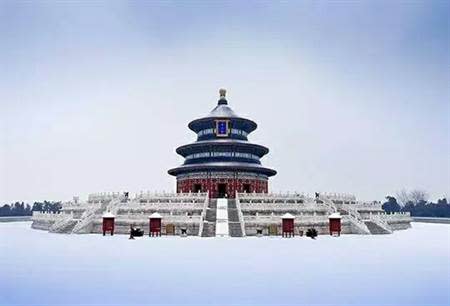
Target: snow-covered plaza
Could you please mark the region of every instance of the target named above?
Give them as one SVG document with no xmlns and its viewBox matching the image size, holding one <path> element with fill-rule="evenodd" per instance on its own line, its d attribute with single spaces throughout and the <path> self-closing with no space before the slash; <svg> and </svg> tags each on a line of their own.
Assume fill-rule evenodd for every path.
<svg viewBox="0 0 450 306">
<path fill-rule="evenodd" d="M 79 235 L 51 234 L 44 231 L 31 230 L 29 222 L 0 223 L 0 305 L 446 305 L 450 304 L 450 225 L 413 223 L 410 230 L 398 231 L 391 235 L 344 235 L 340 237 L 320 236 L 315 241 L 304 237 L 286 238 L 227 238 L 171 237 L 151 238 L 147 236 L 131 241 L 126 235 L 104 236 L 96 234 Z"/>
</svg>

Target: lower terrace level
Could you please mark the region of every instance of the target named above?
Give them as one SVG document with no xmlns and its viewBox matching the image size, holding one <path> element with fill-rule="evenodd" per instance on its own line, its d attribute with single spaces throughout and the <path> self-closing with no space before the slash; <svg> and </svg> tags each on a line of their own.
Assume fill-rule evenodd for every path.
<svg viewBox="0 0 450 306">
<path fill-rule="evenodd" d="M 224 199 L 227 219 L 228 228 L 230 237 L 241 237 L 257 235 L 283 235 L 287 233 L 294 236 L 301 235 L 308 229 L 313 228 L 320 234 L 389 234 L 396 230 L 406 229 L 410 227 L 411 217 L 406 213 L 388 214 L 383 211 L 379 202 L 359 202 L 355 197 L 331 194 L 321 194 L 314 197 L 298 194 L 237 193 L 235 198 Z M 64 203 L 60 213 L 53 214 L 34 212 L 32 219 L 32 227 L 52 232 L 77 234 L 105 232 L 105 225 L 112 234 L 129 234 L 131 226 L 140 227 L 147 235 L 152 231 L 160 235 L 186 235 L 206 237 L 215 237 L 218 219 L 217 199 L 210 198 L 208 193 L 191 193 L 161 194 L 140 193 L 132 197 L 119 193 L 90 195 L 87 202 L 72 201 Z"/>
</svg>

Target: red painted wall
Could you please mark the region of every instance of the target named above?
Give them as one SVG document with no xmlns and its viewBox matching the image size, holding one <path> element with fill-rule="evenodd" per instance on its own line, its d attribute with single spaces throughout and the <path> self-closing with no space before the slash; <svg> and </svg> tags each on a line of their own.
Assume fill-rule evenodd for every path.
<svg viewBox="0 0 450 306">
<path fill-rule="evenodd" d="M 205 192 L 209 191 L 211 199 L 218 196 L 218 184 L 225 183 L 227 184 L 227 193 L 229 198 L 234 198 L 236 192 L 244 192 L 244 184 L 250 184 L 250 192 L 263 193 L 268 193 L 268 181 L 264 179 L 247 179 L 217 178 L 203 178 L 201 179 L 185 179 L 177 180 L 177 193 L 183 192 L 184 193 L 190 192 L 194 192 L 194 186 L 197 184 L 201 184 L 201 192 Z"/>
</svg>

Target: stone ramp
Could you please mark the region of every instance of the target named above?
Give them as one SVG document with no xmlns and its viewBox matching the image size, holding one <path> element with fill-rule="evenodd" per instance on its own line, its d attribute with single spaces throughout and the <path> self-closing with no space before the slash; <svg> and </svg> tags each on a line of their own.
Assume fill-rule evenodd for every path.
<svg viewBox="0 0 450 306">
<path fill-rule="evenodd" d="M 228 218 L 229 222 L 239 222 L 239 218 L 237 209 L 232 209 L 228 208 Z"/>
<path fill-rule="evenodd" d="M 71 232 L 78 222 L 79 221 L 71 218 L 66 218 L 56 222 L 49 228 L 49 232 L 54 233 L 71 233 Z"/>
<path fill-rule="evenodd" d="M 366 220 L 368 221 L 364 221 L 364 222 L 369 230 L 371 234 L 389 234 L 392 232 L 387 231 L 387 230 L 380 226 L 375 222 L 374 221 Z"/>
<path fill-rule="evenodd" d="M 210 199 L 209 202 L 206 212 L 205 220 L 203 226 L 203 230 L 201 234 L 202 237 L 213 237 L 215 236 L 216 228 L 216 220 L 217 200 L 215 199 Z"/>
<path fill-rule="evenodd" d="M 232 237 L 243 237 L 242 233 L 241 224 L 238 222 L 229 222 L 229 236 Z"/>
<path fill-rule="evenodd" d="M 228 199 L 228 209 L 237 209 L 236 202 L 236 200 L 234 199 Z"/>
<path fill-rule="evenodd" d="M 201 237 L 214 237 L 215 235 L 215 223 L 212 223 L 204 222 L 203 229 Z"/>
<path fill-rule="evenodd" d="M 206 214 L 206 221 L 212 222 L 216 222 L 216 209 L 207 209 Z"/>
<path fill-rule="evenodd" d="M 232 237 L 243 237 L 242 229 L 241 224 L 239 218 L 239 210 L 237 209 L 236 202 L 234 199 L 229 199 L 228 202 L 228 215 L 229 231 L 229 235 Z"/>
</svg>

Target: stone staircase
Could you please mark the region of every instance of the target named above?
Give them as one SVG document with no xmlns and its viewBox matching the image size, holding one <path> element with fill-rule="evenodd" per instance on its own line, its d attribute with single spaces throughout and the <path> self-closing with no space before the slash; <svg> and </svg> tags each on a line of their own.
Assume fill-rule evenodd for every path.
<svg viewBox="0 0 450 306">
<path fill-rule="evenodd" d="M 384 232 L 388 234 L 392 234 L 393 232 L 392 228 L 390 226 L 386 221 L 387 220 L 383 219 L 380 215 L 372 215 L 370 219 L 370 221 L 374 222 L 377 226 L 382 228 Z"/>
<path fill-rule="evenodd" d="M 231 222 L 230 224 L 229 222 L 229 227 L 230 237 L 243 237 L 242 232 L 241 226 L 239 222 L 234 222 L 236 223 Z"/>
<path fill-rule="evenodd" d="M 78 220 L 74 219 L 73 219 L 69 221 L 64 228 L 62 232 L 65 233 L 70 233 L 78 222 Z"/>
<path fill-rule="evenodd" d="M 371 220 L 364 221 L 371 234 L 391 234 L 392 232 L 376 223 L 375 221 Z"/>
<path fill-rule="evenodd" d="M 102 220 L 101 215 L 106 211 L 116 214 L 119 207 L 122 202 L 123 204 L 123 199 L 119 198 L 115 198 L 108 203 L 104 203 L 97 207 L 95 206 L 85 211 L 80 219 L 73 227 L 71 233 L 74 234 L 85 234 L 91 232 L 93 226 L 93 222 L 97 219 Z"/>
<path fill-rule="evenodd" d="M 203 230 L 201 234 L 202 237 L 215 237 L 216 218 L 217 200 L 215 199 L 210 199 L 209 202 L 206 212 L 205 220 L 203 226 Z"/>
<path fill-rule="evenodd" d="M 75 226 L 78 222 L 78 220 L 71 218 L 63 218 L 65 219 L 59 221 L 52 225 L 52 226 L 49 230 L 49 232 L 56 233 L 70 233 Z"/>
<path fill-rule="evenodd" d="M 102 209 L 97 207 L 95 207 L 86 210 L 78 221 L 73 228 L 71 232 L 73 234 L 81 234 L 81 233 L 85 234 L 90 232 L 92 225 L 93 222 L 96 217 L 98 217 L 97 215 L 101 213 Z"/>
<path fill-rule="evenodd" d="M 342 215 L 346 215 L 354 227 L 355 225 L 355 229 L 357 229 L 359 234 L 371 234 L 371 232 L 367 225 L 357 210 L 353 208 L 349 205 L 344 204 L 343 206 L 342 204 L 340 211 L 339 211 Z"/>
<path fill-rule="evenodd" d="M 231 237 L 243 237 L 242 229 L 241 224 L 239 220 L 239 210 L 237 209 L 236 202 L 234 199 L 229 199 L 228 202 L 228 216 L 229 232 Z"/>
</svg>

